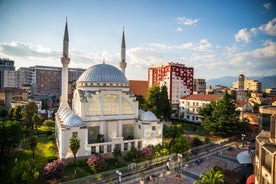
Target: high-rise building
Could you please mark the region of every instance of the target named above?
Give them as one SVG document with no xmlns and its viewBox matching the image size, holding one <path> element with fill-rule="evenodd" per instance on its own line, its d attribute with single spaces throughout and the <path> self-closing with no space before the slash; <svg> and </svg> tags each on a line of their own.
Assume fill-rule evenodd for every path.
<svg viewBox="0 0 276 184">
<path fill-rule="evenodd" d="M 242 73 L 241 75 L 240 75 L 238 80 L 232 84 L 232 88 L 237 89 L 238 89 L 242 86 L 244 90 L 255 92 L 261 92 L 262 90 L 262 83 L 256 80 L 250 80 L 246 78 L 245 77 Z M 242 85 L 241 83 L 241 77 L 243 77 L 243 83 Z"/>
<path fill-rule="evenodd" d="M 194 93 L 201 94 L 205 94 L 206 92 L 206 83 L 205 79 L 201 79 L 197 78 L 198 79 L 194 79 L 193 85 L 194 83 L 193 92 Z"/>
<path fill-rule="evenodd" d="M 169 62 L 167 63 L 155 65 L 152 67 L 148 69 L 148 77 L 149 87 L 150 87 L 155 84 L 162 86 L 164 85 L 167 87 L 168 91 L 168 96 L 170 103 L 171 104 L 174 111 L 178 109 L 179 100 L 181 97 L 191 95 L 193 92 L 193 80 L 194 70 L 192 67 L 188 67 L 183 64 L 173 63 Z"/>
<path fill-rule="evenodd" d="M 3 58 L 5 59 L 1 59 L 0 57 L 0 88 L 1 90 L 4 86 L 4 81 L 5 75 L 4 71 L 15 71 L 14 61 L 9 59 Z"/>
<path fill-rule="evenodd" d="M 3 88 L 9 87 L 14 88 L 16 88 L 18 86 L 17 81 L 18 72 L 13 70 L 4 70 L 3 73 L 4 74 L 3 77 L 4 75 L 3 82 Z"/>
<path fill-rule="evenodd" d="M 263 106 L 259 108 L 260 115 L 259 116 L 259 121 L 260 127 L 262 130 L 258 136 L 256 137 L 255 150 L 255 162 L 254 166 L 255 184 L 275 184 L 276 182 L 276 106 Z"/>
</svg>

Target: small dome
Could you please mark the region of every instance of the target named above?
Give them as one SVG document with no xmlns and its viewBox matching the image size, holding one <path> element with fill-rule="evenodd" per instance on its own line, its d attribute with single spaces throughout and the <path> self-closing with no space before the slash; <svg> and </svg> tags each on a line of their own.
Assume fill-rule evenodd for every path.
<svg viewBox="0 0 276 184">
<path fill-rule="evenodd" d="M 74 114 L 72 114 L 67 117 L 69 118 L 66 118 L 63 124 L 69 126 L 80 126 L 82 124 L 82 120 L 79 118 L 80 117 Z"/>
<path fill-rule="evenodd" d="M 139 109 L 139 117 L 140 117 L 146 112 L 141 109 Z"/>
<path fill-rule="evenodd" d="M 141 120 L 144 121 L 158 121 L 157 117 L 150 111 L 146 111 L 148 112 L 144 112 L 141 116 Z"/>
<path fill-rule="evenodd" d="M 99 65 L 95 65 L 89 68 L 81 75 L 77 81 L 78 82 L 119 82 L 128 83 L 128 81 L 124 74 L 117 68 L 111 65 L 107 64 L 97 64 Z"/>
</svg>

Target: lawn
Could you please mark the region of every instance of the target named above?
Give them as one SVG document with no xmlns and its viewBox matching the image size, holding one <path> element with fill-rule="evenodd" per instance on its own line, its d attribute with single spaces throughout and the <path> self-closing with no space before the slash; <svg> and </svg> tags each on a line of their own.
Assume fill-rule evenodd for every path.
<svg viewBox="0 0 276 184">
<path fill-rule="evenodd" d="M 0 159 L 0 164 L 2 173 L 7 173 L 2 175 L 1 174 L 0 179 L 1 183 L 11 183 L 11 171 L 12 169 L 15 165 L 16 159 L 18 163 L 19 162 L 24 160 L 25 161 L 27 160 L 31 162 L 38 171 L 39 171 L 40 175 L 38 182 L 39 183 L 45 183 L 45 181 L 43 177 L 42 176 L 42 172 L 44 167 L 50 158 L 51 159 L 56 158 L 55 148 L 55 144 L 50 140 L 49 139 L 43 131 L 44 130 L 39 130 L 39 139 L 35 153 L 35 159 L 32 158 L 32 151 L 28 143 L 28 139 L 22 140 L 20 148 L 19 148 L 8 154 L 3 155 Z"/>
</svg>

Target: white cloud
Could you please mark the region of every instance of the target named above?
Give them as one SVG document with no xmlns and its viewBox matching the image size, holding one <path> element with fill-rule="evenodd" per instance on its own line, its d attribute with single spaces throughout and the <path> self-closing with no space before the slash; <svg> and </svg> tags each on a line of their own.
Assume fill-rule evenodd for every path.
<svg viewBox="0 0 276 184">
<path fill-rule="evenodd" d="M 177 27 L 176 31 L 178 32 L 182 32 L 184 30 L 182 28 L 178 27 Z"/>
<path fill-rule="evenodd" d="M 178 24 L 188 26 L 196 24 L 199 20 L 200 19 L 191 19 L 184 17 L 177 17 L 177 22 Z"/>
<path fill-rule="evenodd" d="M 243 41 L 246 43 L 250 42 L 252 37 L 254 37 L 257 33 L 257 29 L 255 28 L 251 28 L 248 32 L 246 28 L 243 28 L 245 29 L 241 29 L 235 36 L 235 40 L 238 41 L 236 42 Z"/>
<path fill-rule="evenodd" d="M 159 48 L 160 49 L 173 49 L 174 47 L 175 46 L 165 45 L 167 44 L 155 43 L 151 43 L 148 45 Z"/>
<path fill-rule="evenodd" d="M 263 7 L 268 10 L 271 8 L 271 3 L 267 3 L 263 4 Z"/>
<path fill-rule="evenodd" d="M 274 19 L 270 21 L 266 24 L 260 26 L 259 29 L 261 31 L 267 34 L 272 36 L 276 36 L 276 18 L 274 18 Z"/>
<path fill-rule="evenodd" d="M 157 48 L 160 49 L 177 49 L 186 50 L 190 50 L 198 52 L 206 52 L 211 50 L 212 44 L 207 41 L 209 40 L 205 39 L 203 39 L 198 42 L 190 42 L 184 43 L 180 45 L 169 45 L 158 43 L 152 43 L 149 45 Z"/>
<path fill-rule="evenodd" d="M 271 75 L 276 73 L 276 42 L 269 40 L 264 41 L 262 47 L 252 50 L 241 52 L 238 47 L 220 46 L 213 47 L 211 43 L 206 38 L 195 42 L 189 42 L 178 45 L 172 45 L 160 43 L 150 43 L 148 48 L 138 47 L 128 49 L 126 53 L 127 68 L 126 72 L 128 79 L 147 79 L 147 69 L 154 64 L 163 63 L 169 61 L 182 63 L 190 67 L 194 67 L 196 77 L 205 78 L 207 79 L 227 75 L 238 76 L 241 71 L 243 71 L 245 75 Z M 60 50 L 54 50 L 40 46 L 15 42 L 9 43 L 0 43 L 0 56 L 14 60 L 16 66 L 25 67 L 37 65 L 44 65 L 61 67 L 60 59 L 62 51 Z M 102 63 L 104 59 L 106 63 L 107 63 L 117 67 L 120 60 L 120 53 L 110 53 L 107 51 L 103 51 L 96 53 L 92 53 L 76 50 L 70 50 L 70 55 L 71 61 L 69 67 L 76 68 L 88 68 L 96 64 Z"/>
</svg>

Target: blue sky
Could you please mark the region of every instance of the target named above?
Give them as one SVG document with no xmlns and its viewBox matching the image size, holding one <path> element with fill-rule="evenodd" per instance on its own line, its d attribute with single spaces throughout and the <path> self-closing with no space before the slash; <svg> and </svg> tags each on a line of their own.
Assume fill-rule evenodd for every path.
<svg viewBox="0 0 276 184">
<path fill-rule="evenodd" d="M 153 65 L 170 61 L 184 64 L 189 67 L 194 67 L 194 77 L 207 79 L 228 76 L 237 76 L 242 73 L 246 76 L 264 76 L 276 74 L 276 1 L 266 0 L 231 0 L 227 1 L 217 0 L 93 0 L 69 0 L 0 0 L 0 58 L 8 58 L 15 61 L 16 68 L 38 65 L 61 66 L 60 58 L 62 51 L 62 45 L 66 16 L 68 20 L 71 62 L 69 67 L 86 68 L 104 62 L 117 66 L 120 59 L 120 49 L 122 32 L 124 26 L 127 51 L 126 58 L 127 64 L 126 73 L 127 79 L 147 80 L 147 69 Z"/>
</svg>

